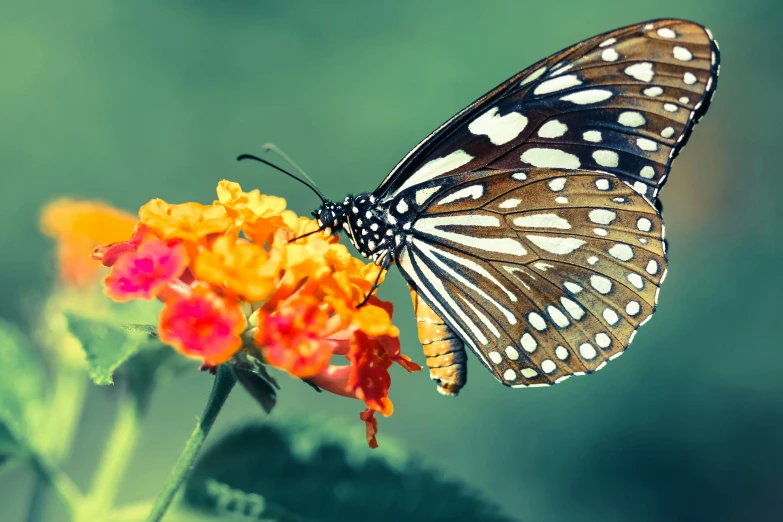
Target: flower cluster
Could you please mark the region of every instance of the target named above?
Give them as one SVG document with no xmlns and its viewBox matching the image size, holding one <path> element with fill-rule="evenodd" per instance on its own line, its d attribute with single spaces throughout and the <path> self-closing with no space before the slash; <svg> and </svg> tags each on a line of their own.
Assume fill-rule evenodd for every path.
<svg viewBox="0 0 783 522">
<path fill-rule="evenodd" d="M 259 355 L 263 361 L 326 390 L 363 401 L 367 407 L 360 417 L 366 423 L 368 443 L 377 447 L 375 412 L 388 416 L 394 411 L 388 393 L 391 382 L 388 370 L 395 361 L 410 372 L 421 368 L 400 353 L 399 330 L 391 323 L 392 306 L 372 296 L 365 306 L 361 306 L 381 268 L 354 258 L 336 238 L 319 231 L 316 221 L 296 216 L 281 198 L 243 191 L 238 184 L 222 180 L 217 189 L 218 200 L 207 206 L 196 203 L 170 204 L 156 198 L 139 210 L 139 219 L 129 239 L 97 248 L 92 256 L 112 269 L 104 282 L 106 294 L 118 301 L 156 298 L 163 302 L 158 325 L 160 339 L 184 354 L 211 366 L 235 361 L 240 351 Z M 344 356 L 349 364 L 332 365 L 332 356 Z"/>
<path fill-rule="evenodd" d="M 129 237 L 137 222 L 135 216 L 121 211 L 103 203 L 91 201 L 78 201 L 65 198 L 50 202 L 42 211 L 40 221 L 41 231 L 46 235 L 55 239 L 57 243 L 57 263 L 60 281 L 68 287 L 84 287 L 90 285 L 98 277 L 101 267 L 89 258 L 89 253 L 97 246 Z"/>
</svg>

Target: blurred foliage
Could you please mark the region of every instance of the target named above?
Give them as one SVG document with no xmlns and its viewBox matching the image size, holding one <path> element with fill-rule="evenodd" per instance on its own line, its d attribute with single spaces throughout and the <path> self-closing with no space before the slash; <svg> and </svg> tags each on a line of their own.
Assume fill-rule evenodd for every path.
<svg viewBox="0 0 783 522">
<path fill-rule="evenodd" d="M 68 314 L 67 318 L 70 331 L 80 341 L 85 353 L 88 367 L 88 372 L 94 383 L 98 385 L 109 385 L 114 384 L 113 375 L 118 368 L 141 350 L 148 339 L 147 333 L 133 331 L 122 327 L 111 322 L 85 318 L 74 314 Z"/>
<path fill-rule="evenodd" d="M 488 89 L 527 65 L 577 40 L 623 25 L 661 16 L 678 16 L 707 24 L 721 43 L 723 66 L 715 103 L 676 162 L 663 194 L 671 264 L 657 314 L 636 338 L 628 353 L 597 374 L 543 390 L 507 390 L 471 360 L 469 384 L 456 401 L 439 396 L 425 377 L 393 374 L 394 416 L 381 420 L 380 445 L 391 434 L 435 467 L 467 482 L 511 513 L 527 520 L 603 522 L 711 521 L 778 521 L 783 507 L 781 436 L 783 432 L 783 354 L 776 329 L 783 278 L 780 269 L 783 177 L 778 171 L 783 105 L 777 102 L 783 79 L 783 48 L 779 41 L 783 4 L 777 0 L 705 0 L 521 2 L 517 0 L 356 2 L 273 1 L 117 2 L 78 0 L 67 4 L 45 1 L 5 3 L 0 21 L 0 56 L 6 68 L 0 87 L 0 144 L 4 189 L 0 192 L 1 316 L 21 324 L 30 323 L 52 281 L 52 245 L 36 232 L 37 214 L 44 201 L 63 195 L 103 199 L 132 211 L 154 196 L 173 201 L 212 201 L 216 182 L 223 177 L 287 198 L 293 209 L 306 215 L 317 203 L 313 195 L 280 175 L 232 160 L 240 152 L 258 152 L 261 142 L 275 141 L 310 173 L 329 197 L 371 189 L 418 140 Z M 155 495 L 203 404 L 212 378 L 194 371 L 151 401 L 147 429 L 120 495 L 124 503 Z M 357 407 L 282 376 L 278 413 L 309 418 L 314 411 L 357 423 Z M 92 393 L 70 467 L 79 483 L 87 483 L 95 449 L 105 442 L 103 427 L 115 404 L 102 393 Z M 380 295 L 395 301 L 406 354 L 418 351 L 415 325 L 404 283 L 393 270 Z M 0 503 L 9 522 L 22 520 L 31 474 L 16 469 L 0 477 Z M 236 393 L 224 413 L 226 424 L 260 417 L 260 406 Z M 58 505 L 51 505 L 48 520 L 63 521 Z M 0 384 L 15 381 L 6 370 Z"/>
<path fill-rule="evenodd" d="M 47 388 L 43 364 L 31 343 L 15 325 L 0 320 L 0 359 L 3 365 L 4 376 L 0 380 L 0 454 L 9 458 L 17 454 L 36 452 L 41 449 L 47 397 Z"/>
<path fill-rule="evenodd" d="M 186 485 L 185 500 L 188 505 L 221 516 L 239 515 L 243 520 L 346 522 L 373 520 L 379 522 L 398 522 L 402 520 L 508 522 L 512 520 L 501 515 L 497 507 L 487 502 L 473 489 L 400 455 L 398 451 L 380 450 L 359 458 L 352 446 L 365 444 L 364 440 L 345 436 L 345 427 L 327 423 L 300 423 L 291 425 L 271 424 L 251 424 L 232 431 L 211 447 L 198 462 Z"/>
<path fill-rule="evenodd" d="M 124 324 L 116 324 L 117 316 L 100 318 L 92 317 L 88 318 L 73 314 L 67 314 L 68 327 L 72 335 L 79 340 L 85 352 L 88 372 L 94 383 L 98 385 L 114 385 L 115 374 L 124 380 L 129 390 L 134 396 L 139 407 L 144 410 L 148 407 L 153 392 L 159 385 L 184 372 L 199 367 L 196 363 L 182 356 L 170 347 L 159 342 L 154 325 Z"/>
</svg>

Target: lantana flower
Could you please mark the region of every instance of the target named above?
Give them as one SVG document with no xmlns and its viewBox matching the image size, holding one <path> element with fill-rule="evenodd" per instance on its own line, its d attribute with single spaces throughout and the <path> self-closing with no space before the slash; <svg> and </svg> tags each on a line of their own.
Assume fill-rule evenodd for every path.
<svg viewBox="0 0 783 522">
<path fill-rule="evenodd" d="M 210 206 L 197 203 L 170 204 L 156 198 L 140 208 L 138 221 L 125 240 L 96 248 L 93 257 L 112 269 L 104 281 L 104 292 L 115 301 L 158 298 L 163 304 L 158 325 L 160 339 L 184 355 L 199 360 L 208 367 L 239 362 L 246 352 L 270 365 L 328 391 L 362 401 L 366 408 L 359 417 L 365 422 L 369 446 L 377 448 L 375 412 L 388 417 L 394 409 L 388 393 L 391 383 L 389 368 L 395 363 L 412 372 L 422 368 L 400 353 L 399 330 L 392 322 L 393 307 L 374 296 L 366 299 L 382 268 L 355 258 L 335 237 L 319 232 L 315 220 L 296 216 L 281 198 L 243 191 L 238 183 L 221 181 L 217 189 L 217 199 Z M 335 358 L 343 358 L 344 364 L 335 364 Z"/>
</svg>

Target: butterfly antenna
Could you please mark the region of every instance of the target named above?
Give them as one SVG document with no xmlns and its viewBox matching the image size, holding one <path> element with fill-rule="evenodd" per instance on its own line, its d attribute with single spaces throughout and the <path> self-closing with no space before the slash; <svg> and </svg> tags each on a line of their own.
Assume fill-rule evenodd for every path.
<svg viewBox="0 0 783 522">
<path fill-rule="evenodd" d="M 279 156 L 295 169 L 294 170 L 311 183 L 313 187 L 317 187 L 317 185 L 313 179 L 297 164 L 286 154 L 278 147 L 272 143 L 268 143 L 261 145 L 265 152 L 273 152 Z"/>
<path fill-rule="evenodd" d="M 328 201 L 324 195 L 315 185 L 310 183 L 286 170 L 269 161 L 250 154 L 242 154 L 237 157 L 237 161 L 241 161 L 247 159 L 249 159 L 260 162 L 277 170 L 296 180 L 309 188 L 316 193 L 323 203 L 327 203 Z M 309 177 L 307 177 L 308 181 Z"/>
</svg>

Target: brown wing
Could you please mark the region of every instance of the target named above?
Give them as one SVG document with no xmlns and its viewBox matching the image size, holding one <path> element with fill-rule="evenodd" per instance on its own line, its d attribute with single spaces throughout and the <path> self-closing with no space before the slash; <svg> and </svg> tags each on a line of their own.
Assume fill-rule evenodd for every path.
<svg viewBox="0 0 783 522">
<path fill-rule="evenodd" d="M 510 169 L 534 167 L 609 171 L 652 201 L 656 198 L 674 158 L 684 145 L 694 125 L 706 111 L 717 84 L 719 57 L 717 45 L 708 30 L 697 24 L 681 20 L 669 19 L 652 21 L 615 30 L 581 42 L 539 62 L 511 78 L 458 114 L 428 137 L 400 162 L 374 193 L 378 197 L 393 198 L 406 188 L 444 176 L 490 169 Z"/>
<path fill-rule="evenodd" d="M 419 295 L 470 348 L 502 383 L 516 387 L 550 384 L 599 369 L 622 353 L 632 340 L 636 330 L 652 316 L 666 268 L 663 221 L 653 205 L 614 175 L 591 172 L 530 169 L 521 171 L 481 172 L 439 179 L 437 187 L 429 187 L 429 198 L 397 253 L 397 264 Z M 416 195 L 410 191 L 401 196 L 412 202 Z"/>
</svg>

